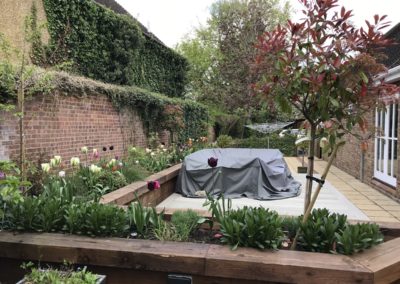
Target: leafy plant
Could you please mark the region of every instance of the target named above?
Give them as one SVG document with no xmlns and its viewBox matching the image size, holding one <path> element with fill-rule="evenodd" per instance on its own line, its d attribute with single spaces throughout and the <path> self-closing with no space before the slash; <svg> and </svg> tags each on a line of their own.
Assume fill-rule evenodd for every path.
<svg viewBox="0 0 400 284">
<path fill-rule="evenodd" d="M 234 251 L 238 246 L 248 247 L 252 247 L 260 249 L 278 249 L 281 245 L 284 235 L 282 229 L 282 221 L 278 214 L 262 207 L 256 208 L 246 207 L 246 206 L 241 209 L 233 210 L 224 216 L 220 222 L 222 236 L 221 242 L 229 244 Z"/>
<path fill-rule="evenodd" d="M 336 241 L 336 233 L 346 228 L 347 215 L 335 214 L 336 213 L 331 214 L 328 209 L 314 209 L 311 214 L 309 219 L 305 223 L 300 222 L 300 233 L 298 241 L 298 246 L 302 249 L 309 251 L 316 252 L 323 252 L 328 253 L 334 250 L 334 246 Z"/>
<path fill-rule="evenodd" d="M 85 225 L 84 223 L 85 234 L 96 236 L 113 236 L 120 237 L 125 236 L 129 228 L 127 223 L 126 214 L 124 210 L 116 206 L 96 203 L 93 202 L 87 205 L 84 215 L 85 217 Z"/>
<path fill-rule="evenodd" d="M 360 224 L 348 225 L 342 230 L 334 234 L 337 240 L 336 251 L 341 254 L 350 255 L 357 252 L 367 249 L 375 245 L 379 244 L 383 242 L 383 236 L 376 224 L 364 223 Z"/>
<path fill-rule="evenodd" d="M 71 284 L 93 284 L 97 283 L 98 276 L 88 271 L 86 267 L 78 271 L 74 271 L 70 268 L 66 267 L 61 269 L 47 268 L 43 269 L 34 267 L 32 262 L 22 264 L 22 268 L 26 270 L 30 269 L 29 273 L 25 275 L 24 279 L 25 283 L 31 283 L 52 284 L 56 283 Z"/>
<path fill-rule="evenodd" d="M 200 216 L 194 211 L 189 209 L 190 210 L 180 211 L 176 211 L 172 214 L 171 221 L 172 225 L 174 226 L 177 237 L 178 237 L 177 240 L 182 241 L 187 241 L 192 232 L 196 229 L 199 225 Z"/>
<path fill-rule="evenodd" d="M 231 136 L 225 135 L 220 135 L 217 139 L 217 143 L 218 147 L 222 148 L 226 148 L 231 146 L 233 144 L 233 140 Z"/>
<path fill-rule="evenodd" d="M 129 223 L 129 228 L 134 231 L 139 235 L 143 237 L 146 236 L 151 225 L 151 221 L 159 223 L 159 219 L 155 218 L 156 212 L 149 208 L 144 207 L 140 202 L 134 202 L 128 207 L 127 212 Z"/>
<path fill-rule="evenodd" d="M 289 216 L 285 216 L 283 217 L 282 218 L 282 229 L 289 239 L 293 239 L 295 237 L 296 233 L 299 228 L 300 224 L 300 220 L 301 221 L 299 217 Z"/>
<path fill-rule="evenodd" d="M 210 210 L 212 215 L 212 219 L 218 220 L 216 221 L 220 223 L 221 223 L 222 219 L 231 211 L 232 205 L 232 200 L 230 199 L 225 200 L 223 194 L 219 195 L 216 200 L 212 195 L 208 194 L 207 195 L 207 199 L 203 205 L 204 206 L 208 206 L 209 208 L 209 212 Z M 210 225 L 212 229 L 213 223 L 211 221 Z"/>
<path fill-rule="evenodd" d="M 161 241 L 172 241 L 179 240 L 179 236 L 176 231 L 176 228 L 170 223 L 166 221 L 162 220 L 162 221 L 158 223 L 158 225 L 153 228 L 153 233 L 156 239 L 160 240 Z"/>
</svg>

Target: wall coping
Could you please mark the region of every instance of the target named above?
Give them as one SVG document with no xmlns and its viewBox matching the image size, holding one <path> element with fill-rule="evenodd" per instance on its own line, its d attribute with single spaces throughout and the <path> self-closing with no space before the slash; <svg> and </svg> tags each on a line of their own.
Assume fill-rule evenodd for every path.
<svg viewBox="0 0 400 284">
<path fill-rule="evenodd" d="M 119 189 L 104 195 L 101 199 L 99 203 L 107 204 L 111 204 L 124 205 L 136 199 L 136 195 L 138 197 L 150 191 L 147 188 L 147 181 L 158 180 L 161 185 L 178 176 L 179 172 L 181 168 L 182 164 L 181 163 L 154 174 L 146 178 L 145 181 L 137 181 Z"/>
</svg>

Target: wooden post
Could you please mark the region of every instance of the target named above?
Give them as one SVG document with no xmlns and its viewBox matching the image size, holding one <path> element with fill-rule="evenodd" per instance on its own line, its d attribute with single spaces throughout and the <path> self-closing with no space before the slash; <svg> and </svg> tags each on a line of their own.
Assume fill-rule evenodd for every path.
<svg viewBox="0 0 400 284">
<path fill-rule="evenodd" d="M 314 150 L 315 146 L 316 130 L 316 125 L 311 123 L 310 136 L 311 139 L 309 143 L 308 159 L 307 176 L 313 177 L 314 167 Z M 304 215 L 308 206 L 309 206 L 312 192 L 312 183 L 311 179 L 307 179 L 306 182 L 304 205 Z"/>
</svg>

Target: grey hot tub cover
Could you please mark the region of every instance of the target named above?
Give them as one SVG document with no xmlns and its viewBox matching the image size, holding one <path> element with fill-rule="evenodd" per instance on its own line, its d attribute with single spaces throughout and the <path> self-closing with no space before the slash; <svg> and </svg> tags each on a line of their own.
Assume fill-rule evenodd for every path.
<svg viewBox="0 0 400 284">
<path fill-rule="evenodd" d="M 283 158 L 283 154 L 278 149 L 268 149 L 217 148 L 213 149 L 204 149 L 187 156 L 184 160 L 177 182 L 176 191 L 187 197 L 199 197 L 198 191 L 203 191 L 216 195 L 223 193 L 226 198 L 238 198 L 244 196 L 255 199 L 264 200 L 269 200 L 282 199 L 297 196 L 302 192 L 300 188 L 301 184 L 293 178 Z M 207 162 L 210 157 L 218 158 L 218 166 L 212 169 Z"/>
</svg>

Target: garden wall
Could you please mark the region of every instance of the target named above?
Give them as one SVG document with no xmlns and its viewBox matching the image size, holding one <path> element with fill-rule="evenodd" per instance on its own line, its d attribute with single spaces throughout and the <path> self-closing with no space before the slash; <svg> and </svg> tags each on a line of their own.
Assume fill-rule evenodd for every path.
<svg viewBox="0 0 400 284">
<path fill-rule="evenodd" d="M 51 95 L 43 96 L 36 96 L 27 102 L 26 108 L 25 125 L 27 158 L 32 161 L 45 160 L 54 155 L 61 155 L 64 161 L 68 161 L 73 156 L 79 155 L 84 162 L 84 158 L 79 151 L 82 146 L 88 146 L 90 150 L 94 147 L 98 149 L 101 157 L 106 156 L 111 157 L 124 155 L 130 145 L 146 146 L 146 137 L 142 123 L 138 115 L 131 111 L 124 111 L 118 112 L 106 96 L 92 96 L 80 97 L 59 95 L 54 91 Z M 11 114 L 2 113 L 0 123 L 0 159 L 17 159 L 19 151 L 19 134 L 17 118 Z"/>
</svg>

